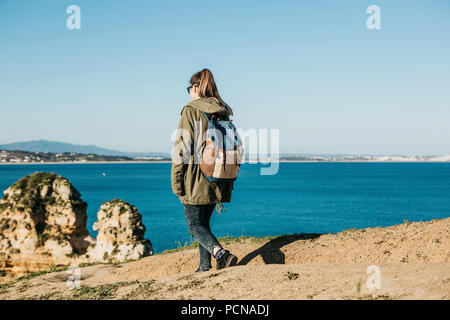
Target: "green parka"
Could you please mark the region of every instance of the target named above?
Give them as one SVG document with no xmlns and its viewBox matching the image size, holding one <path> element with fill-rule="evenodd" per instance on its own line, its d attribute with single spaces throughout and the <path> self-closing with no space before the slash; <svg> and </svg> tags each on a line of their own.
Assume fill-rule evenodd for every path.
<svg viewBox="0 0 450 320">
<path fill-rule="evenodd" d="M 215 113 L 223 119 L 227 121 L 232 113 L 230 108 L 219 103 L 218 99 L 212 98 L 201 98 L 188 103 L 182 110 L 174 150 L 172 155 L 171 182 L 172 189 L 175 194 L 181 195 L 180 200 L 183 203 L 193 205 L 201 205 L 222 202 L 230 202 L 233 188 L 234 181 L 225 181 L 211 182 L 204 177 L 200 169 L 199 163 L 203 149 L 205 145 L 205 133 L 207 129 L 207 121 L 205 117 L 201 112 L 210 113 Z M 198 142 L 194 142 L 196 137 Z"/>
</svg>

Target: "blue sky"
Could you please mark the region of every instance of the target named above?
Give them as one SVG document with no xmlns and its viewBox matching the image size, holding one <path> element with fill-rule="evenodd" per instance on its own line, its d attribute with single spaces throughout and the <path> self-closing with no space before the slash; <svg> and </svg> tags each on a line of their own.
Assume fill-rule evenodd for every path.
<svg viewBox="0 0 450 320">
<path fill-rule="evenodd" d="M 126 151 L 171 151 L 170 133 L 178 126 L 180 109 L 190 100 L 185 88 L 191 75 L 206 66 L 213 71 L 222 96 L 235 111 L 234 123 L 243 130 L 280 128 L 280 152 L 314 153 L 425 154 L 450 154 L 450 0 L 419 1 L 335 0 L 297 1 L 146 1 L 60 0 L 46 1 L 0 0 L 0 144 L 26 140 L 45 139 L 81 144 L 91 144 Z M 66 29 L 66 8 L 73 3 L 81 7 L 81 30 Z M 366 8 L 373 3 L 381 8 L 381 30 L 368 30 Z"/>
</svg>

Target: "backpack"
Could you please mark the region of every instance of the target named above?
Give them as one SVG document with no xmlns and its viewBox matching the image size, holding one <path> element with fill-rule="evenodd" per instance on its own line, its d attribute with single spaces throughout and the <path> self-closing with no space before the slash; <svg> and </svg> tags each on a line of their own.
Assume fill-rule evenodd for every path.
<svg viewBox="0 0 450 320">
<path fill-rule="evenodd" d="M 200 163 L 200 169 L 203 174 L 209 181 L 213 182 L 225 180 L 236 180 L 239 171 L 243 154 L 243 145 L 240 137 L 234 125 L 231 120 L 219 120 L 216 114 L 209 114 L 202 112 L 206 118 L 208 123 L 207 129 L 205 146 L 202 152 Z"/>
</svg>

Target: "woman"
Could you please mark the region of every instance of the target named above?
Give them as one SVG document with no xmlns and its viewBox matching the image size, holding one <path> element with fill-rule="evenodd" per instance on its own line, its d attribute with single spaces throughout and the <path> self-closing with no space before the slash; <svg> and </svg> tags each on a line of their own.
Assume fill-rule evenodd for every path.
<svg viewBox="0 0 450 320">
<path fill-rule="evenodd" d="M 215 207 L 218 202 L 218 209 L 222 207 L 222 202 L 230 202 L 234 181 L 225 180 L 223 181 L 211 182 L 204 177 L 200 169 L 200 163 L 202 148 L 205 144 L 204 137 L 207 127 L 207 120 L 203 112 L 207 114 L 214 114 L 220 119 L 229 120 L 229 116 L 233 114 L 231 109 L 222 99 L 219 94 L 212 74 L 209 69 L 204 69 L 191 76 L 190 85 L 187 89 L 193 100 L 182 109 L 175 146 L 172 156 L 171 179 L 172 190 L 184 205 L 185 215 L 189 232 L 199 244 L 200 262 L 197 272 L 208 271 L 211 267 L 211 255 L 216 259 L 216 268 L 220 269 L 236 265 L 238 258 L 222 247 L 210 229 L 210 219 Z"/>
</svg>

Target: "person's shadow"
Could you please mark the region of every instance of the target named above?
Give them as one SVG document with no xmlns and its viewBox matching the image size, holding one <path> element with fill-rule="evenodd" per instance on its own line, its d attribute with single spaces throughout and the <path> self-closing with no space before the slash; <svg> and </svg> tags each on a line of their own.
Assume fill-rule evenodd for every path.
<svg viewBox="0 0 450 320">
<path fill-rule="evenodd" d="M 260 255 L 262 258 L 265 264 L 285 264 L 285 257 L 283 253 L 280 249 L 284 246 L 293 242 L 300 240 L 308 240 L 318 238 L 322 234 L 307 234 L 304 233 L 300 234 L 285 235 L 272 239 L 268 242 L 256 250 L 248 254 L 239 261 L 238 265 L 244 265 L 248 264 L 251 260 Z"/>
</svg>

